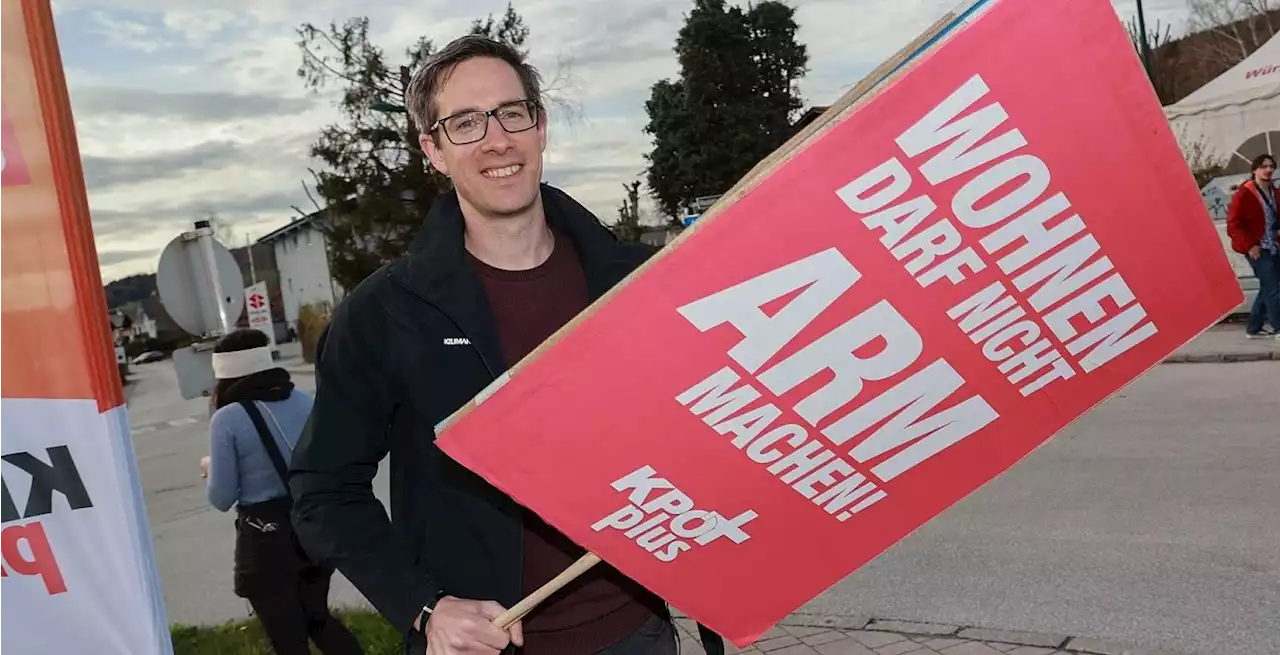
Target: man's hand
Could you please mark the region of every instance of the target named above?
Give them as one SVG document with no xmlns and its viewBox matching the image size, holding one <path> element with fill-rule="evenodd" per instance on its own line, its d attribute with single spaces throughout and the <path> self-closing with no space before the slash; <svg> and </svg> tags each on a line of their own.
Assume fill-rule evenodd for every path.
<svg viewBox="0 0 1280 655">
<path fill-rule="evenodd" d="M 201 478 L 208 478 L 211 462 L 211 458 L 208 456 L 203 456 L 200 460 Z"/>
<path fill-rule="evenodd" d="M 1260 245 L 1256 245 L 1249 249 L 1248 253 L 1248 257 L 1253 260 L 1257 260 L 1260 259 L 1261 253 L 1261 249 Z"/>
<path fill-rule="evenodd" d="M 427 622 L 426 630 L 427 642 L 427 655 L 480 654 L 498 654 L 510 644 L 523 645 L 522 625 L 518 620 L 506 630 L 499 628 L 491 622 L 506 610 L 496 602 L 468 600 L 446 596 L 438 601 Z"/>
</svg>

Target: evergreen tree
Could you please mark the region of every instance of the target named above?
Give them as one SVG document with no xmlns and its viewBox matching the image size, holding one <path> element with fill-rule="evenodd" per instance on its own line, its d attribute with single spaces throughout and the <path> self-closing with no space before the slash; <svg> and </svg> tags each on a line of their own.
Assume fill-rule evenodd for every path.
<svg viewBox="0 0 1280 655">
<path fill-rule="evenodd" d="M 675 47 L 680 67 L 679 79 L 656 82 L 645 105 L 649 120 L 644 130 L 655 138 L 647 173 L 647 183 L 661 211 L 676 220 L 695 197 L 722 193 L 790 136 L 790 124 L 802 106 L 797 83 L 807 70 L 807 48 L 796 41 L 795 9 L 781 2 L 767 0 L 744 10 L 720 0 L 696 0 L 679 33 Z"/>
</svg>

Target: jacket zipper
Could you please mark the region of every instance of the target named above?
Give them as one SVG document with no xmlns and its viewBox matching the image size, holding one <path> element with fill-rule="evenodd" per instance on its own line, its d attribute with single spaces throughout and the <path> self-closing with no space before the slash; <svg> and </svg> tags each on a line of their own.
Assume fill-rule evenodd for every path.
<svg viewBox="0 0 1280 655">
<path fill-rule="evenodd" d="M 451 315 L 438 305 L 424 298 L 417 293 L 401 284 L 392 277 L 392 282 L 438 312 L 448 320 L 467 341 L 480 359 L 490 376 L 490 383 L 497 380 L 498 376 L 482 351 L 471 337 Z M 520 517 L 520 522 L 517 539 L 518 547 L 517 551 L 518 573 L 516 581 L 516 592 L 515 597 L 518 601 L 522 593 L 524 566 L 523 554 L 524 548 L 524 525 L 526 508 L 513 501 Z"/>
</svg>

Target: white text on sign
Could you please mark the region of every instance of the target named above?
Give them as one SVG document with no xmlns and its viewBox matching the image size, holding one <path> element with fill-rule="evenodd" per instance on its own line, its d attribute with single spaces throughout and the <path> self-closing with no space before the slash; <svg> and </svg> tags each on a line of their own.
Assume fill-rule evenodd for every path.
<svg viewBox="0 0 1280 655">
<path fill-rule="evenodd" d="M 677 396 L 676 400 L 720 434 L 732 433 L 730 443 L 803 496 L 842 522 L 887 497 L 877 483 L 891 480 L 993 422 L 999 415 L 981 395 L 972 394 L 942 406 L 962 391 L 965 381 L 943 357 L 922 362 L 923 337 L 887 299 L 867 305 L 851 318 L 763 371 L 755 373 L 863 277 L 838 249 L 829 248 L 683 306 L 678 311 L 701 332 L 729 322 L 743 337 L 727 354 L 744 370 L 755 375 L 755 382 L 739 384 L 741 377 L 730 366 L 721 369 Z M 795 404 L 792 411 L 810 427 L 779 421 L 784 412 L 760 390 L 765 388 L 775 399 L 819 376 L 830 380 Z M 864 392 L 866 382 L 896 381 L 895 385 L 872 397 Z M 785 305 L 770 316 L 761 307 L 798 291 Z M 848 459 L 838 456 L 827 444 L 847 448 Z M 810 435 L 821 424 L 826 443 Z"/>
<path fill-rule="evenodd" d="M 611 486 L 619 492 L 627 492 L 628 504 L 593 524 L 592 529 L 598 532 L 608 529 L 623 531 L 623 535 L 664 563 L 672 561 L 682 552 L 696 547 L 707 546 L 719 540 L 740 544 L 751 538 L 742 527 L 757 517 L 756 512 L 748 509 L 739 513 L 733 518 L 726 518 L 717 512 L 696 507 L 692 499 L 669 481 L 657 476 L 654 467 L 644 466 L 613 482 Z"/>
<path fill-rule="evenodd" d="M 20 510 L 11 491 L 9 478 L 0 478 L 0 485 L 3 489 L 2 520 L 4 524 L 0 546 L 4 564 L 0 576 L 8 577 L 11 571 L 16 575 L 40 577 L 49 596 L 67 592 L 67 586 L 42 521 L 55 511 L 55 491 L 71 511 L 93 508 L 93 504 L 68 445 L 46 447 L 44 455 L 48 463 L 32 452 L 11 452 L 3 455 L 3 461 L 23 473 L 27 500 Z M 26 523 L 12 525 L 20 520 Z"/>
<path fill-rule="evenodd" d="M 1055 382 L 1093 371 L 1158 333 L 1140 302 L 1072 206 L 1064 192 L 1053 190 L 1050 167 L 1033 153 L 1021 152 L 1029 143 L 1017 127 L 986 139 L 1010 117 L 998 101 L 969 111 L 990 92 L 982 77 L 976 74 L 895 140 L 900 150 L 908 159 L 935 153 L 919 164 L 919 173 L 932 186 L 969 175 L 950 201 L 951 218 L 935 215 L 938 206 L 926 190 L 904 197 L 913 185 L 913 177 L 899 157 L 892 157 L 838 190 L 837 195 L 868 229 L 879 233 L 881 243 L 924 288 L 945 280 L 959 286 L 994 262 L 1004 278 L 985 284 L 947 313 L 1007 379 L 1025 397 Z M 982 253 L 966 243 L 956 222 L 969 231 Z"/>
</svg>

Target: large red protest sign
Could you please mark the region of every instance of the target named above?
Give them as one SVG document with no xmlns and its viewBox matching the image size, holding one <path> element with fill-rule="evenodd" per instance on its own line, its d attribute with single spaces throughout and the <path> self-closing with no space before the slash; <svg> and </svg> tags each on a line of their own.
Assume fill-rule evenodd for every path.
<svg viewBox="0 0 1280 655">
<path fill-rule="evenodd" d="M 457 416 L 439 437 L 440 447 L 614 566 L 741 646 L 777 621 L 1009 466 L 1240 304 L 1241 293 L 1154 94 L 1109 3 L 1104 0 L 1009 1 L 998 3 L 734 202 L 678 241 Z"/>
</svg>

